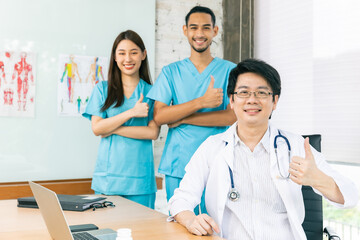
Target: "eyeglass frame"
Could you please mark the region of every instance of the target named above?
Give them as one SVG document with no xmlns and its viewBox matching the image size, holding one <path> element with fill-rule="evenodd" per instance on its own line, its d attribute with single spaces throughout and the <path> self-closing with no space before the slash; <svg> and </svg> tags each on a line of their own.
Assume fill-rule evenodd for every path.
<svg viewBox="0 0 360 240">
<path fill-rule="evenodd" d="M 91 204 L 89 207 L 90 208 L 94 209 L 92 210 L 94 211 L 98 208 L 107 208 L 109 206 L 113 207 L 117 206 L 112 203 L 114 202 L 109 201 L 105 201 L 101 203 L 100 202 Z"/>
<path fill-rule="evenodd" d="M 247 98 L 251 97 L 252 94 L 254 94 L 254 97 L 260 99 L 264 99 L 268 97 L 269 96 L 273 96 L 274 94 L 273 92 L 269 92 L 258 90 L 260 91 L 246 91 L 234 92 L 231 94 L 235 95 L 239 98 Z M 248 92 L 248 96 L 239 96 L 238 94 L 242 92 Z M 259 96 L 258 95 L 259 92 L 262 92 L 266 93 L 266 96 L 261 97 Z"/>
</svg>

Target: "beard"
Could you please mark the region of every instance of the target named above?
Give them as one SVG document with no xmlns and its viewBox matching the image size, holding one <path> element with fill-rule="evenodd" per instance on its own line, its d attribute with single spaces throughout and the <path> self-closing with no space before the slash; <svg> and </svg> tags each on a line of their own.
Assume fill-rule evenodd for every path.
<svg viewBox="0 0 360 240">
<path fill-rule="evenodd" d="M 210 42 L 210 44 L 204 47 L 200 48 L 196 48 L 194 45 L 190 44 L 193 49 L 194 50 L 199 53 L 201 53 L 207 50 L 211 44 Z M 195 39 L 191 39 L 194 41 L 195 41 Z"/>
<path fill-rule="evenodd" d="M 192 44 L 191 46 L 193 49 L 194 50 L 199 53 L 201 53 L 207 50 L 209 46 L 209 45 L 203 48 L 195 48 Z"/>
</svg>

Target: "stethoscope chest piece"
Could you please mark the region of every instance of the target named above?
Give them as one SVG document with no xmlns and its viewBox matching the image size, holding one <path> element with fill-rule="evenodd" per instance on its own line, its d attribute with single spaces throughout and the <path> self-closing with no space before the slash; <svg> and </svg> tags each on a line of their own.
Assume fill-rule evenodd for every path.
<svg viewBox="0 0 360 240">
<path fill-rule="evenodd" d="M 240 195 L 239 193 L 235 188 L 234 182 L 233 175 L 232 171 L 230 167 L 228 167 L 229 171 L 231 184 L 231 188 L 228 194 L 228 198 L 232 201 L 237 201 L 239 199 Z"/>
<path fill-rule="evenodd" d="M 237 201 L 239 199 L 240 195 L 238 191 L 236 189 L 232 188 L 228 194 L 228 198 L 232 201 Z"/>
</svg>

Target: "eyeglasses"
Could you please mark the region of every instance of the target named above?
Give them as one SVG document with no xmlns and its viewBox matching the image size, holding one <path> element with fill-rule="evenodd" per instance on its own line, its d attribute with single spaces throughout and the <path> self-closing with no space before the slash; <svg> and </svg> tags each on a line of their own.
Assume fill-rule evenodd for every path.
<svg viewBox="0 0 360 240">
<path fill-rule="evenodd" d="M 262 99 L 269 97 L 267 96 L 273 95 L 273 93 L 264 91 L 253 91 L 255 92 L 247 91 L 242 91 L 238 92 L 233 92 L 233 94 L 240 98 L 247 98 L 251 97 L 252 92 L 256 98 L 264 98 Z"/>
<path fill-rule="evenodd" d="M 94 209 L 92 210 L 94 211 L 98 208 L 105 208 L 109 206 L 114 207 L 116 206 L 112 203 L 114 202 L 106 201 L 102 202 L 104 203 L 95 203 L 91 205 L 90 204 L 90 208 Z"/>
</svg>

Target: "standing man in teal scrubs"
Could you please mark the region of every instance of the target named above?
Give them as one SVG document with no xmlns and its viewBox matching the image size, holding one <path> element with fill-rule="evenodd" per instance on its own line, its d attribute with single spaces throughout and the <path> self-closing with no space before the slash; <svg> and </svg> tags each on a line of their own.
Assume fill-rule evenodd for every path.
<svg viewBox="0 0 360 240">
<path fill-rule="evenodd" d="M 227 127 L 235 122 L 236 118 L 229 106 L 229 98 L 222 92 L 226 91 L 228 76 L 235 64 L 228 61 L 211 57 L 210 47 L 212 40 L 218 33 L 218 28 L 215 24 L 216 20 L 213 11 L 206 7 L 196 6 L 186 15 L 183 30 L 184 34 L 188 39 L 191 49 L 191 56 L 181 61 L 176 62 L 164 67 L 161 73 L 147 96 L 149 98 L 155 100 L 154 113 L 154 119 L 157 125 L 168 124 L 169 130 L 166 141 L 159 168 L 159 172 L 165 175 L 165 182 L 168 201 L 172 196 L 174 191 L 178 186 L 185 173 L 184 168 L 200 144 L 209 136 L 223 132 Z"/>
</svg>

